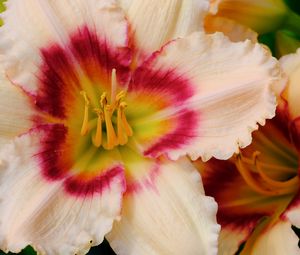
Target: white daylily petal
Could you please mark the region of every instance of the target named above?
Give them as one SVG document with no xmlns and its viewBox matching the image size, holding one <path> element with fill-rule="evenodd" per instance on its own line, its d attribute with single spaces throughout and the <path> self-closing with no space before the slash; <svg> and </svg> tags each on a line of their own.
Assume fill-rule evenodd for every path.
<svg viewBox="0 0 300 255">
<path fill-rule="evenodd" d="M 113 229 L 107 236 L 108 241 L 118 255 L 150 255 L 165 254 L 180 255 L 184 254 L 189 255 L 210 255 L 217 254 L 217 240 L 220 227 L 216 222 L 216 214 L 217 206 L 213 198 L 204 195 L 200 176 L 188 160 L 179 160 L 179 162 L 166 162 L 162 163 L 160 170 L 154 178 L 154 186 L 150 187 L 143 183 L 144 187 L 136 192 L 125 195 L 123 203 L 122 218 L 120 222 L 115 222 Z"/>
<path fill-rule="evenodd" d="M 0 129 L 0 143 L 1 145 L 16 136 L 27 131 L 31 127 L 32 123 L 31 119 L 34 113 L 33 107 L 30 104 L 28 99 L 20 89 L 13 85 L 6 79 L 4 78 L 3 74 L 0 74 L 0 118 L 1 122 Z"/>
<path fill-rule="evenodd" d="M 298 244 L 299 239 L 292 229 L 290 223 L 281 221 L 274 226 L 270 229 L 265 232 L 263 232 L 259 238 L 255 243 L 251 251 L 250 255 L 263 255 L 261 254 L 270 255 L 300 255 L 300 250 Z"/>
<path fill-rule="evenodd" d="M 22 86 L 28 90 L 35 90 L 37 85 L 36 77 L 41 63 L 41 49 L 49 47 L 54 43 L 58 43 L 64 47 L 69 40 L 69 36 L 80 28 L 85 26 L 94 31 L 103 39 L 113 47 L 118 47 L 127 46 L 128 40 L 127 29 L 128 31 L 128 25 L 122 10 L 116 5 L 114 0 L 68 0 L 64 1 L 56 0 L 51 1 L 47 0 L 29 0 L 25 1 L 21 0 L 11 0 L 6 3 L 8 9 L 0 15 L 5 24 L 0 28 L 0 53 L 4 55 L 3 58 L 6 73 L 14 83 Z"/>
<path fill-rule="evenodd" d="M 285 92 L 284 95 L 285 96 L 287 101 L 288 101 L 288 108 L 290 113 L 293 118 L 299 117 L 300 115 L 300 106 L 299 102 L 300 92 L 300 49 L 298 49 L 296 54 L 290 54 L 285 56 L 280 59 L 280 62 L 284 70 L 288 76 L 289 81 Z"/>
<path fill-rule="evenodd" d="M 126 11 L 135 39 L 135 44 L 139 50 L 142 50 L 140 57 L 146 56 L 159 49 L 164 44 L 169 41 L 178 37 L 183 37 L 193 32 L 203 30 L 203 22 L 205 14 L 208 12 L 209 4 L 209 0 L 204 0 L 200 1 L 196 0 L 163 0 L 165 1 L 157 0 L 133 0 L 129 1 L 123 0 L 119 0 L 120 4 Z"/>
<path fill-rule="evenodd" d="M 0 155 L 1 162 L 0 169 L 0 248 L 5 251 L 18 252 L 27 245 L 31 245 L 41 254 L 54 255 L 61 254 L 65 255 L 86 254 L 90 247 L 101 243 L 105 234 L 110 231 L 113 221 L 120 213 L 122 194 L 124 190 L 124 180 L 121 176 L 117 176 L 109 183 L 109 189 L 105 189 L 101 194 L 95 194 L 91 197 L 78 197 L 72 196 L 65 191 L 61 181 L 53 182 L 49 181 L 42 176 L 39 163 L 34 156 L 37 152 L 38 143 L 40 138 L 38 134 L 34 133 L 33 135 L 27 134 L 20 137 L 13 141 L 7 146 L 1 150 Z"/>
<path fill-rule="evenodd" d="M 183 39 L 179 39 L 168 44 L 157 54 L 143 66 L 143 74 L 148 75 L 148 69 L 155 73 L 165 73 L 185 82 L 185 86 L 189 88 L 192 94 L 186 101 L 178 100 L 169 107 L 155 115 L 155 121 L 164 120 L 170 118 L 175 118 L 185 108 L 197 112 L 199 120 L 196 129 L 189 133 L 189 129 L 180 128 L 178 134 L 173 134 L 174 142 L 183 141 L 181 145 L 173 146 L 170 140 L 164 150 L 158 149 L 154 150 L 152 144 L 142 144 L 150 147 L 151 154 L 167 153 L 173 160 L 187 153 L 194 159 L 200 156 L 206 161 L 213 156 L 220 159 L 227 159 L 241 147 L 247 146 L 251 141 L 251 132 L 259 127 L 257 123 L 264 125 L 265 119 L 274 117 L 276 105 L 276 99 L 274 94 L 282 77 L 279 65 L 275 58 L 271 57 L 270 52 L 260 45 L 248 41 L 233 43 L 221 33 L 206 35 L 202 33 L 195 33 Z M 171 89 L 178 98 L 183 97 L 183 88 L 175 87 L 174 83 L 164 83 L 160 93 Z M 159 88 L 150 82 L 145 87 L 150 93 L 153 86 L 153 93 L 159 93 Z M 194 123 L 189 123 L 188 128 Z"/>
</svg>

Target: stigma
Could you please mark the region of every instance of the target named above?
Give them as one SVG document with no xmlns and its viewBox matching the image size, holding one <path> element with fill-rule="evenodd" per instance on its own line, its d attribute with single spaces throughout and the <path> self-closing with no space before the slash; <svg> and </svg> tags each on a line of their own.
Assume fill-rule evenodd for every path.
<svg viewBox="0 0 300 255">
<path fill-rule="evenodd" d="M 102 93 L 99 99 L 99 104 L 91 109 L 91 104 L 87 94 L 85 91 L 81 91 L 80 93 L 83 98 L 84 102 L 84 107 L 82 123 L 80 132 L 81 136 L 85 136 L 91 132 L 91 139 L 94 146 L 98 148 L 102 147 L 107 150 L 110 150 L 120 145 L 124 145 L 128 142 L 128 138 L 133 135 L 133 131 L 127 120 L 125 112 L 126 106 L 127 108 L 127 103 L 125 102 L 126 92 L 122 90 L 118 93 L 116 93 L 117 87 L 116 70 L 112 68 L 111 79 L 111 93 L 110 102 L 108 98 L 106 91 Z M 96 126 L 89 123 L 95 123 L 96 118 Z"/>
</svg>

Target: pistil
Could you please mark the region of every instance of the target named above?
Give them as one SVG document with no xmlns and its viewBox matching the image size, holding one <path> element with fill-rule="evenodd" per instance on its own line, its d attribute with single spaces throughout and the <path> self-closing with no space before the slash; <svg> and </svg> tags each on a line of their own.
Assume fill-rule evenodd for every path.
<svg viewBox="0 0 300 255">
<path fill-rule="evenodd" d="M 117 82 L 116 69 L 114 68 L 112 69 L 111 80 L 111 104 L 113 105 L 115 102 L 116 94 L 117 86 Z"/>
</svg>

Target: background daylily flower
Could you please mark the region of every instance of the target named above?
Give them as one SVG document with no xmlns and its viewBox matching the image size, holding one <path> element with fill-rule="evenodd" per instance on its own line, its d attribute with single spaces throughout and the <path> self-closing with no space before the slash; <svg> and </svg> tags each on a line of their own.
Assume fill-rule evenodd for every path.
<svg viewBox="0 0 300 255">
<path fill-rule="evenodd" d="M 212 32 L 219 31 L 223 32 L 234 41 L 244 40 L 248 38 L 254 41 L 258 39 L 262 43 L 267 44 L 271 49 L 274 55 L 279 57 L 289 53 L 294 53 L 299 46 L 300 31 L 299 26 L 300 23 L 299 8 L 294 8 L 300 3 L 296 0 L 216 0 L 210 0 L 210 14 L 207 15 L 205 21 L 205 27 L 207 32 Z"/>
<path fill-rule="evenodd" d="M 0 158 L 0 246 L 2 250 L 17 252 L 27 245 L 31 245 L 42 254 L 85 254 L 91 246 L 101 243 L 105 236 L 117 254 L 216 254 L 219 228 L 215 218 L 217 206 L 212 198 L 205 196 L 200 175 L 186 157 L 208 159 L 213 156 L 222 159 L 228 158 L 240 147 L 247 146 L 251 140 L 251 132 L 267 119 L 274 116 L 276 98 L 272 91 L 277 89 L 282 74 L 276 60 L 262 46 L 248 42 L 233 43 L 221 34 L 207 35 L 200 32 L 175 40 L 176 35 L 185 35 L 194 29 L 186 29 L 185 33 L 159 37 L 150 44 L 141 43 L 143 28 L 150 24 L 160 30 L 164 28 L 161 19 L 151 23 L 146 16 L 144 22 L 128 12 L 128 18 L 114 0 L 75 0 L 70 1 L 10 0 L 2 16 L 4 23 L 0 30 L 1 77 L 0 88 L 1 141 Z M 165 43 L 161 49 L 159 43 Z"/>
<path fill-rule="evenodd" d="M 261 0 L 263 1 L 255 0 L 211 0 L 211 11 L 213 15 L 229 18 L 238 22 L 246 26 L 251 28 L 257 32 L 261 34 L 273 31 L 279 28 L 285 21 L 286 17 L 288 14 L 288 8 L 283 0 Z"/>
<path fill-rule="evenodd" d="M 202 175 L 205 191 L 216 199 L 219 206 L 217 218 L 222 227 L 219 242 L 219 254 L 236 254 L 240 247 L 240 254 L 255 255 L 279 255 L 300 254 L 300 250 L 298 246 L 299 239 L 292 229 L 292 225 L 300 227 L 299 191 L 300 191 L 299 169 L 300 129 L 299 119 L 300 115 L 299 99 L 300 93 L 299 87 L 300 81 L 300 49 L 296 54 L 288 55 L 280 60 L 283 67 L 289 78 L 288 85 L 282 95 L 283 99 L 278 107 L 276 117 L 267 121 L 266 125 L 253 133 L 253 141 L 250 146 L 242 150 L 228 161 L 211 160 L 206 163 L 197 162 Z"/>
</svg>

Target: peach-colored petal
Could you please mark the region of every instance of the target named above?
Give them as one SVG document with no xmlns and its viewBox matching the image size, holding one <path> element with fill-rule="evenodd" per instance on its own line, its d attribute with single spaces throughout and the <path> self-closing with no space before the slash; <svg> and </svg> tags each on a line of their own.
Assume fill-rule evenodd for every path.
<svg viewBox="0 0 300 255">
<path fill-rule="evenodd" d="M 14 137 L 27 131 L 32 125 L 32 117 L 35 112 L 27 97 L 25 96 L 24 92 L 19 89 L 7 80 L 4 75 L 1 69 L 0 80 L 0 96 L 1 100 L 0 103 L 0 118 L 1 122 L 0 129 L 0 146 Z"/>
<path fill-rule="evenodd" d="M 130 0 L 132 1 L 124 0 L 119 1 L 126 11 L 135 39 L 134 44 L 139 52 L 137 52 L 139 59 L 149 55 L 155 50 L 159 50 L 162 45 L 173 39 L 186 36 L 193 32 L 203 30 L 203 20 L 208 10 L 209 5 L 208 0 L 163 0 L 165 1 L 157 0 Z"/>
<path fill-rule="evenodd" d="M 184 254 L 193 255 L 217 255 L 217 242 L 219 227 L 216 222 L 215 215 L 217 206 L 213 199 L 204 195 L 201 180 L 199 175 L 188 160 L 182 160 L 175 162 L 161 162 L 159 170 L 154 177 L 152 186 L 148 186 L 146 182 L 141 182 L 142 188 L 136 192 L 125 194 L 121 221 L 115 223 L 112 231 L 107 236 L 108 241 L 118 255 L 150 255 L 165 254 L 180 255 Z"/>
<path fill-rule="evenodd" d="M 4 25 L 0 29 L 0 54 L 3 54 L 3 59 L 5 71 L 8 76 L 13 82 L 34 93 L 37 87 L 37 73 L 42 62 L 42 49 L 51 47 L 54 43 L 59 45 L 63 48 L 67 46 L 70 39 L 70 34 L 76 33 L 80 28 L 87 27 L 98 35 L 113 48 L 126 47 L 128 44 L 128 25 L 123 12 L 116 4 L 114 0 L 105 0 L 101 1 L 93 0 L 84 0 L 52 1 L 46 0 L 42 1 L 34 0 L 22 1 L 24 0 L 12 0 L 7 2 L 7 10 L 0 14 L 4 21 Z"/>
<path fill-rule="evenodd" d="M 101 192 L 97 192 L 90 196 L 75 196 L 70 193 L 62 180 L 54 182 L 46 179 L 42 174 L 42 165 L 36 156 L 43 134 L 35 130 L 14 140 L 0 151 L 0 220 L 0 249 L 6 251 L 18 252 L 28 245 L 32 245 L 40 254 L 56 255 L 61 254 L 65 255 L 86 254 L 90 247 L 102 242 L 105 234 L 110 231 L 113 222 L 120 214 L 122 195 L 124 191 L 124 176 L 121 171 L 117 174 L 108 178 L 102 183 L 103 187 L 94 186 L 95 191 L 101 189 Z"/>
<path fill-rule="evenodd" d="M 274 93 L 281 78 L 281 70 L 276 60 L 271 57 L 270 53 L 258 44 L 254 44 L 249 41 L 233 43 L 220 33 L 209 35 L 201 33 L 196 33 L 191 36 L 173 41 L 164 47 L 137 70 L 139 82 L 133 82 L 130 89 L 138 94 L 146 90 L 150 95 L 172 91 L 171 97 L 173 101 L 172 108 L 168 105 L 161 110 L 150 116 L 142 116 L 143 123 L 149 123 L 163 121 L 180 115 L 184 109 L 191 111 L 196 117 L 193 122 L 189 122 L 189 127 L 198 122 L 196 129 L 190 129 L 184 133 L 184 120 L 179 133 L 175 132 L 172 138 L 156 137 L 138 140 L 145 149 L 147 155 L 153 156 L 164 153 L 175 159 L 182 155 L 188 153 L 194 160 L 200 156 L 206 160 L 213 156 L 222 159 L 228 158 L 241 147 L 247 146 L 251 141 L 251 132 L 258 128 L 257 123 L 264 124 L 266 118 L 274 117 L 276 103 Z M 175 86 L 171 79 L 165 82 L 168 77 L 173 77 L 174 82 L 180 81 L 186 85 L 182 88 Z M 159 86 L 157 74 L 166 74 L 161 76 L 164 86 Z M 154 79 L 148 79 L 153 74 Z M 163 140 L 163 144 L 156 145 Z"/>
</svg>

